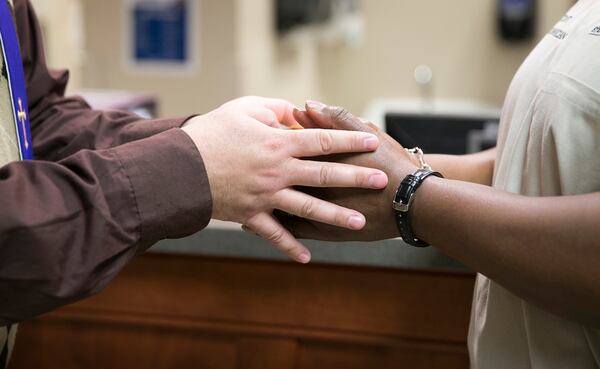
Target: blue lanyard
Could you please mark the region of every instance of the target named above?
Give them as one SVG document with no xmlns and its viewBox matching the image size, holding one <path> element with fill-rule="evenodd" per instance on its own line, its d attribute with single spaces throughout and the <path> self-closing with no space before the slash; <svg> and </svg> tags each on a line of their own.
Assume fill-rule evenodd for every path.
<svg viewBox="0 0 600 369">
<path fill-rule="evenodd" d="M 18 139 L 21 159 L 33 159 L 31 132 L 29 126 L 29 117 L 25 79 L 23 69 L 18 40 L 11 11 L 6 0 L 0 0 L 0 43 L 7 73 L 8 84 L 10 89 L 10 96 L 13 106 L 14 123 L 16 121 L 16 128 Z"/>
</svg>

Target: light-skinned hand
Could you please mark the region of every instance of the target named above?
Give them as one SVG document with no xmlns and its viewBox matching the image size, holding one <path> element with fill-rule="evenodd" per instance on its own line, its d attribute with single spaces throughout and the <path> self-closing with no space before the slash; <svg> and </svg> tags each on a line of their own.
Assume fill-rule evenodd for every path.
<svg viewBox="0 0 600 369">
<path fill-rule="evenodd" d="M 293 116 L 294 105 L 284 100 L 250 97 L 234 100 L 206 114 L 190 119 L 183 129 L 193 140 L 202 156 L 209 179 L 213 201 L 213 218 L 240 223 L 267 240 L 296 260 L 305 263 L 310 260 L 310 252 L 285 229 L 272 214 L 275 209 L 304 218 L 349 229 L 359 230 L 365 226 L 365 217 L 359 212 L 321 200 L 296 190 L 293 186 L 324 187 L 358 187 L 368 189 L 381 189 L 387 185 L 387 175 L 381 171 L 352 165 L 306 160 L 308 158 L 339 153 L 375 151 L 379 144 L 378 138 L 371 133 L 316 129 L 304 130 L 277 129 L 280 124 L 291 127 L 299 125 Z"/>
</svg>

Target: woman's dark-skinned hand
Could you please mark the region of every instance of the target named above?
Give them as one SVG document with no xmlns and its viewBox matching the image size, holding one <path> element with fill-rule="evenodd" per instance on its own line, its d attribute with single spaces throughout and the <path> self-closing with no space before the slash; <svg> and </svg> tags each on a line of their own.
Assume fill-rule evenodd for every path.
<svg viewBox="0 0 600 369">
<path fill-rule="evenodd" d="M 368 241 L 392 238 L 399 236 L 394 214 L 391 204 L 400 181 L 407 175 L 413 173 L 417 168 L 416 159 L 406 152 L 400 144 L 373 124 L 354 116 L 344 109 L 339 107 L 330 106 L 317 102 L 309 101 L 306 105 L 306 111 L 295 110 L 294 115 L 297 121 L 305 128 L 319 128 L 358 131 L 368 132 L 377 135 L 380 141 L 378 149 L 374 153 L 364 154 L 337 155 L 319 158 L 318 160 L 326 160 L 379 169 L 383 171 L 388 175 L 389 181 L 388 186 L 382 190 L 345 189 L 337 188 L 301 189 L 312 195 L 339 205 L 360 211 L 366 218 L 366 225 L 361 231 L 353 231 L 300 218 L 283 216 L 279 217 L 286 227 L 297 237 L 333 241 L 348 241 L 353 240 Z"/>
<path fill-rule="evenodd" d="M 599 246 L 600 192 L 575 195 L 534 197 L 518 195 L 480 184 L 470 183 L 455 175 L 427 158 L 436 170 L 441 168 L 449 175 L 444 179 L 433 177 L 424 182 L 415 196 L 412 208 L 412 225 L 414 234 L 460 262 L 494 280 L 518 296 L 553 314 L 600 329 L 600 267 Z M 314 108 L 308 105 L 308 113 L 296 113 L 298 122 L 307 127 L 314 127 L 368 130 L 377 134 L 380 142 L 379 149 L 373 154 L 343 157 L 347 162 L 381 169 L 389 175 L 389 183 L 387 189 L 370 194 L 359 191 L 326 191 L 321 194 L 329 199 L 360 211 L 366 216 L 367 226 L 359 232 L 341 230 L 291 218 L 287 223 L 298 236 L 332 240 L 374 240 L 397 235 L 390 203 L 400 179 L 417 168 L 416 163 L 412 163 L 401 147 L 378 130 L 336 108 Z M 487 173 L 491 172 L 489 165 L 482 165 Z M 485 179 L 480 182 L 489 184 L 489 175 Z"/>
<path fill-rule="evenodd" d="M 484 274 L 519 296 L 549 312 L 596 328 L 600 328 L 599 247 L 600 192 L 569 196 L 554 196 L 532 197 L 517 195 L 482 185 L 455 179 L 433 177 L 424 182 L 415 196 L 411 214 L 414 234 L 470 268 Z M 416 169 L 417 165 L 405 152 L 402 147 L 378 129 L 353 117 L 341 109 L 309 104 L 307 112 L 296 112 L 296 119 L 302 126 L 370 131 L 377 134 L 381 146 L 372 154 L 346 156 L 341 158 L 343 162 L 381 169 L 388 174 L 388 188 L 373 193 L 345 190 L 327 190 L 318 195 L 363 213 L 367 223 L 363 231 L 349 231 L 289 217 L 285 224 L 299 237 L 332 240 L 374 240 L 397 236 L 391 202 L 400 180 Z"/>
</svg>

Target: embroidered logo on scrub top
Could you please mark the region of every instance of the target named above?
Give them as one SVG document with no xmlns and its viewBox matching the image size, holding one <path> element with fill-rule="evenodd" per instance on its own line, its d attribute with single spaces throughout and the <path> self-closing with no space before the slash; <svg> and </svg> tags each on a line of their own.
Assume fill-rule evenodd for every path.
<svg viewBox="0 0 600 369">
<path fill-rule="evenodd" d="M 549 33 L 551 35 L 560 40 L 566 39 L 565 38 L 569 35 L 565 32 L 557 28 L 553 28 Z"/>
<path fill-rule="evenodd" d="M 596 36 L 600 36 L 600 26 L 597 26 L 595 27 L 591 30 L 589 34 L 592 35 Z"/>
</svg>

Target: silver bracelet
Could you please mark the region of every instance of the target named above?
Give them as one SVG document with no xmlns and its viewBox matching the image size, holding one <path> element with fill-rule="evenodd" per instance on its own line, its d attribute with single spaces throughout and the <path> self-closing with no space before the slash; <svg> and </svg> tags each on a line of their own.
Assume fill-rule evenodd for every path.
<svg viewBox="0 0 600 369">
<path fill-rule="evenodd" d="M 415 147 L 411 149 L 405 148 L 405 149 L 408 153 L 417 157 L 420 164 L 420 169 L 431 170 L 433 170 L 429 164 L 425 162 L 424 158 L 424 154 L 422 150 L 418 147 Z"/>
</svg>

